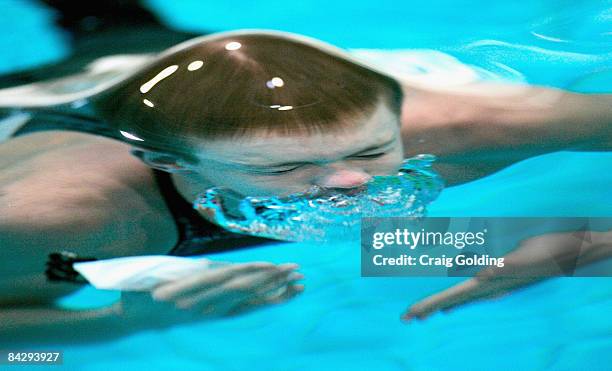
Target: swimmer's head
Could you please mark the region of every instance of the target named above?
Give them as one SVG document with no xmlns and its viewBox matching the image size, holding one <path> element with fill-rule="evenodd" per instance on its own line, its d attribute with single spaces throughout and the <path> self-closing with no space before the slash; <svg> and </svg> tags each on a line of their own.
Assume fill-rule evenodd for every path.
<svg viewBox="0 0 612 371">
<path fill-rule="evenodd" d="M 393 174 L 399 167 L 403 159 L 400 130 L 401 87 L 393 79 L 307 44 L 282 36 L 252 33 L 205 40 L 167 55 L 94 101 L 95 106 L 99 113 L 125 141 L 134 146 L 134 153 L 151 167 L 180 173 L 205 187 L 225 187 L 244 195 L 283 195 L 303 191 L 314 185 L 329 188 L 351 188 L 359 186 L 375 175 Z"/>
</svg>

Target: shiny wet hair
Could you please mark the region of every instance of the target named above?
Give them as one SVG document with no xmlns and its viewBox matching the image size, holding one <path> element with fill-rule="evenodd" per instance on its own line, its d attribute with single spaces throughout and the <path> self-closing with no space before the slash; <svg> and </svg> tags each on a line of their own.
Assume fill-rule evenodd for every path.
<svg viewBox="0 0 612 371">
<path fill-rule="evenodd" d="M 386 103 L 390 109 L 400 115 L 402 95 L 401 88 L 395 80 L 309 45 L 284 37 L 265 34 L 243 34 L 203 41 L 165 56 L 109 91 L 93 100 L 94 108 L 113 130 L 121 131 L 131 144 L 141 147 L 188 156 L 197 142 L 221 138 L 232 138 L 259 133 L 287 135 L 332 131 L 354 127 L 356 122 L 370 116 L 381 101 Z"/>
</svg>

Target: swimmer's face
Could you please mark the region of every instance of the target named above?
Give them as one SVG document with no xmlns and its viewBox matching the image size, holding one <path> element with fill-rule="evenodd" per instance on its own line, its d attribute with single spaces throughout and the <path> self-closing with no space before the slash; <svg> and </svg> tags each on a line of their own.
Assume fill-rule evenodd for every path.
<svg viewBox="0 0 612 371">
<path fill-rule="evenodd" d="M 254 135 L 232 140 L 216 140 L 203 143 L 197 157 L 201 160 L 192 174 L 199 179 L 203 187 L 226 187 L 245 196 L 281 196 L 304 191 L 314 185 L 331 188 L 353 188 L 367 182 L 372 176 L 394 174 L 401 165 L 403 158 L 398 115 L 381 103 L 370 117 L 340 131 L 327 133 L 286 135 L 270 134 Z"/>
</svg>

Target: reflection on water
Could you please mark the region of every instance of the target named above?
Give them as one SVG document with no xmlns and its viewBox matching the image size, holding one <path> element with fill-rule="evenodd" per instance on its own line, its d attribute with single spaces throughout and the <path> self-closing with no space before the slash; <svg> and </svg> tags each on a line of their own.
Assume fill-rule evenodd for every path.
<svg viewBox="0 0 612 371">
<path fill-rule="evenodd" d="M 354 238 L 359 235 L 359 226 L 360 218 L 365 216 L 408 217 L 421 217 L 425 215 L 426 205 L 435 199 L 443 188 L 442 179 L 430 167 L 435 158 L 431 155 L 421 155 L 405 160 L 396 176 L 376 176 L 362 186 L 349 192 L 314 187 L 304 193 L 294 194 L 284 198 L 274 197 L 247 197 L 241 200 L 235 210 L 229 210 L 226 190 L 215 188 L 209 189 L 194 201 L 194 208 L 202 210 L 213 216 L 216 223 L 233 232 L 290 241 L 326 241 Z"/>
<path fill-rule="evenodd" d="M 488 78 L 500 77 L 505 80 L 557 87 L 579 92 L 610 92 L 609 77 L 612 64 L 612 9 L 610 1 L 570 2 L 557 4 L 541 14 L 530 17 L 509 33 L 482 33 L 471 39 L 442 49 L 457 57 L 462 61 L 490 74 L 483 77 Z"/>
</svg>

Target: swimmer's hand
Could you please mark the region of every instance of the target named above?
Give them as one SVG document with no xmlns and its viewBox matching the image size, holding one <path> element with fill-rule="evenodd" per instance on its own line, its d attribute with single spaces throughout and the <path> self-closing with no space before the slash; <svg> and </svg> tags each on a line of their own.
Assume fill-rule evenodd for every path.
<svg viewBox="0 0 612 371">
<path fill-rule="evenodd" d="M 401 320 L 408 322 L 417 319 L 422 320 L 439 311 L 447 312 L 455 308 L 472 302 L 496 297 L 539 280 L 532 278 L 521 278 L 501 277 L 497 278 L 485 276 L 483 277 L 477 276 L 438 293 L 430 296 L 414 304 L 402 315 Z"/>
<path fill-rule="evenodd" d="M 460 306 L 481 300 L 495 298 L 551 277 L 573 275 L 575 268 L 600 260 L 608 258 L 612 255 L 612 232 L 597 232 L 581 230 L 576 232 L 547 234 L 530 238 L 522 242 L 518 248 L 504 257 L 504 267 L 490 267 L 483 270 L 474 277 L 440 292 L 430 296 L 410 306 L 401 318 L 405 321 L 410 321 L 414 319 L 424 319 L 436 312 L 440 311 L 447 312 Z"/>
<path fill-rule="evenodd" d="M 291 299 L 303 291 L 304 286 L 295 282 L 304 277 L 295 271 L 299 267 L 295 264 L 286 264 L 278 265 L 262 262 L 239 264 L 227 264 L 215 269 L 205 270 L 198 274 L 178 280 L 164 283 L 157 286 L 150 292 L 123 292 L 120 313 L 124 318 L 142 323 L 144 327 L 172 325 L 176 323 L 233 316 L 254 310 L 268 305 L 281 303 Z"/>
</svg>

